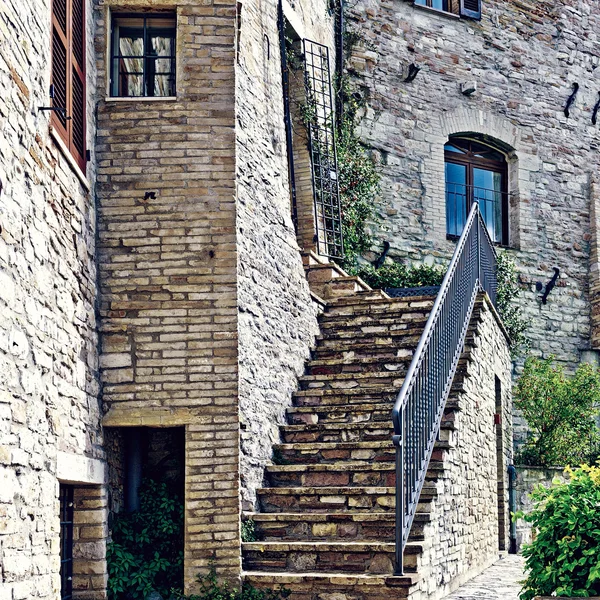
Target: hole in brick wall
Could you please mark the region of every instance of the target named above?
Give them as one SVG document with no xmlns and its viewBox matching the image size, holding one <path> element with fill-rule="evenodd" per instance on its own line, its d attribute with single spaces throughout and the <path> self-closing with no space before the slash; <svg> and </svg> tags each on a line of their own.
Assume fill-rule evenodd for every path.
<svg viewBox="0 0 600 600">
<path fill-rule="evenodd" d="M 113 542 L 136 558 L 137 564 L 147 564 L 157 553 L 167 568 L 154 573 L 151 568 L 141 570 L 148 577 L 148 585 L 164 597 L 169 597 L 171 588 L 181 590 L 183 585 L 183 552 L 184 548 L 183 507 L 185 467 L 185 429 L 181 427 L 165 428 L 131 427 L 107 429 L 105 435 L 109 473 L 110 523 Z M 115 579 L 134 580 L 134 572 L 129 573 L 116 559 L 113 569 L 109 559 L 109 571 Z"/>
</svg>

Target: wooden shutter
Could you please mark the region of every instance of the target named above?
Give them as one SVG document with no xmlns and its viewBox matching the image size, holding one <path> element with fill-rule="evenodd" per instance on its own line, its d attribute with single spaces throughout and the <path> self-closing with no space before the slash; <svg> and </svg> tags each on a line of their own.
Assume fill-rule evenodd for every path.
<svg viewBox="0 0 600 600">
<path fill-rule="evenodd" d="M 481 0 L 460 0 L 460 12 L 461 16 L 481 20 Z"/>
<path fill-rule="evenodd" d="M 86 109 L 85 44 L 85 0 L 52 0 L 52 41 L 51 82 L 54 87 L 54 95 L 53 106 L 66 108 L 66 114 L 56 111 L 52 112 L 51 123 L 64 141 L 81 170 L 85 172 L 86 162 Z"/>
</svg>

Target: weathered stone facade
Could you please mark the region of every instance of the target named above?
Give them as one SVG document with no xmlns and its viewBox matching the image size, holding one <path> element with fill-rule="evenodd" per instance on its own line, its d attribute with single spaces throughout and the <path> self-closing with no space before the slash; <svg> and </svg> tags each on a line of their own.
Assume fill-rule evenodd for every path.
<svg viewBox="0 0 600 600">
<path fill-rule="evenodd" d="M 96 291 L 95 249 L 96 215 L 92 186 L 95 168 L 93 143 L 86 178 L 75 165 L 59 139 L 49 131 L 49 113 L 37 110 L 50 104 L 50 4 L 48 0 L 7 1 L 0 12 L 0 235 L 0 597 L 10 600 L 59 597 L 59 481 L 93 486 L 75 488 L 75 513 L 82 538 L 75 549 L 74 586 L 82 598 L 102 597 L 105 584 L 105 550 L 104 471 L 100 418 L 98 368 L 98 338 L 95 315 Z M 92 16 L 88 14 L 87 76 L 88 82 L 88 139 L 94 142 L 94 99 L 95 71 L 91 41 L 94 29 Z"/>
<path fill-rule="evenodd" d="M 240 37 L 236 69 L 237 126 L 236 131 L 237 165 L 237 210 L 239 341 L 239 394 L 241 426 L 241 482 L 245 509 L 251 508 L 255 500 L 255 490 L 262 485 L 264 467 L 270 461 L 273 443 L 280 441 L 278 427 L 282 422 L 317 331 L 316 310 L 312 303 L 292 219 L 285 138 L 281 62 L 276 2 L 261 3 L 251 0 L 242 4 Z M 324 0 L 296 4 L 296 10 L 284 2 L 284 13 L 302 35 L 328 44 L 333 39 L 333 22 Z M 312 205 L 312 189 L 308 188 L 309 196 Z"/>
<path fill-rule="evenodd" d="M 393 247 L 389 255 L 415 263 L 446 263 L 455 245 L 446 239 L 444 145 L 451 134 L 483 135 L 507 154 L 510 228 L 509 252 L 518 262 L 523 290 L 521 305 L 531 326 L 528 332 L 534 353 L 546 356 L 554 354 L 572 368 L 580 361 L 580 351 L 598 346 L 590 343 L 590 286 L 597 286 L 597 268 L 590 268 L 591 213 L 591 180 L 599 165 L 597 154 L 597 126 L 592 124 L 592 111 L 597 99 L 597 68 L 600 58 L 594 41 L 600 26 L 594 4 L 586 0 L 519 2 L 483 0 L 481 22 L 456 17 L 413 5 L 411 1 L 365 0 L 349 5 L 349 23 L 360 39 L 350 60 L 354 83 L 362 88 L 368 103 L 361 129 L 362 138 L 380 157 L 383 177 L 382 194 L 377 208 L 382 220 L 373 230 L 380 241 L 388 240 Z M 547 284 L 556 265 L 562 273 L 545 306 L 541 304 L 534 283 Z M 575 81 L 580 87 L 568 118 L 562 113 Z M 403 82 L 412 62 L 422 69 L 412 83 Z M 459 89 L 465 81 L 476 81 L 477 91 L 468 97 Z"/>
</svg>

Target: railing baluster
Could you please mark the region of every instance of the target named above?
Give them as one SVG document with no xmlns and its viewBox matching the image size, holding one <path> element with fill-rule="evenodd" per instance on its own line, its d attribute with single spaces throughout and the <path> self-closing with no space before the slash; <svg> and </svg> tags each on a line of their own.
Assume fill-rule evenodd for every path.
<svg viewBox="0 0 600 600">
<path fill-rule="evenodd" d="M 394 444 L 396 448 L 396 575 L 403 575 L 403 554 L 426 475 L 433 448 L 438 435 L 444 407 L 462 350 L 476 295 L 481 290 L 486 291 L 494 304 L 496 299 L 497 282 L 496 254 L 486 226 L 481 216 L 478 203 L 474 202 L 445 277 L 412 360 L 392 413 L 394 428 Z"/>
</svg>

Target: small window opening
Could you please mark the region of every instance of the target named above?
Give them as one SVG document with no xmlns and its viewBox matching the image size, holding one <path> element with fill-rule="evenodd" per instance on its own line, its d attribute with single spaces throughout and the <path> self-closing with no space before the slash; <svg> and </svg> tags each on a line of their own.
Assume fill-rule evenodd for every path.
<svg viewBox="0 0 600 600">
<path fill-rule="evenodd" d="M 175 63 L 176 17 L 174 13 L 145 14 L 128 14 L 114 13 L 112 17 L 111 68 L 111 97 L 158 97 L 175 96 Z"/>
<path fill-rule="evenodd" d="M 61 600 L 71 600 L 73 597 L 73 552 L 74 498 L 74 487 L 71 485 L 60 484 L 59 493 L 60 517 L 60 567 L 61 589 Z"/>
</svg>

